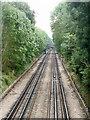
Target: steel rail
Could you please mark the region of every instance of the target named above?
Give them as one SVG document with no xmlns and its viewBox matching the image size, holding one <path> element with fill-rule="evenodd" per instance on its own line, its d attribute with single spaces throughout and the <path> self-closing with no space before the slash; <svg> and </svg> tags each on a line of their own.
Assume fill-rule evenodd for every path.
<svg viewBox="0 0 90 120">
<path fill-rule="evenodd" d="M 53 80 L 52 82 L 52 77 L 49 79 L 51 79 L 50 82 L 49 89 L 50 87 L 48 97 L 48 103 L 47 114 L 47 118 L 50 118 L 51 104 L 51 97 L 52 91 L 51 93 L 52 89 L 52 84 Z M 51 74 L 52 76 L 52 64 L 51 66 Z M 53 60 L 51 59 L 51 64 Z M 50 57 L 52 58 L 52 56 Z"/>
<path fill-rule="evenodd" d="M 54 104 L 54 119 L 58 119 L 58 112 L 57 99 L 57 90 L 56 77 L 56 70 L 55 72 L 56 67 L 55 60 L 55 54 L 52 56 L 54 57 L 53 60 L 53 65 L 52 70 L 53 68 L 52 72 L 53 70 L 53 90 Z"/>
<path fill-rule="evenodd" d="M 58 62 L 56 56 L 56 55 L 55 53 L 56 64 L 58 76 L 58 78 L 60 86 L 61 93 L 62 97 L 64 110 L 65 118 L 66 120 L 70 120 L 68 108 L 66 99 L 65 94 L 65 93 L 62 81 L 61 76 L 61 74 L 58 66 Z"/>
<path fill-rule="evenodd" d="M 52 79 L 50 82 L 50 87 L 49 85 L 50 91 L 49 90 L 48 100 L 49 98 L 48 103 L 47 114 L 47 118 L 50 118 L 51 104 L 51 96 L 52 84 Z"/>
<path fill-rule="evenodd" d="M 35 72 L 34 73 L 31 77 L 29 81 L 26 86 L 22 92 L 20 96 L 16 102 L 13 106 L 11 110 L 7 116 L 6 120 L 10 120 L 14 114 L 17 108 L 21 101 L 24 96 L 24 95 L 26 92 L 28 88 L 32 82 L 38 72 L 40 68 L 43 63 L 43 62 L 46 57 L 45 55 L 42 61 L 39 65 Z"/>
<path fill-rule="evenodd" d="M 49 54 L 47 53 L 46 59 L 44 61 L 41 69 L 39 74 L 38 75 L 36 79 L 36 81 L 34 81 L 34 86 L 33 84 L 29 93 L 24 106 L 19 116 L 19 120 L 21 120 L 24 114 L 28 104 L 31 98 L 36 87 L 38 82 L 39 82 L 40 77 L 44 69 L 47 59 Z"/>
<path fill-rule="evenodd" d="M 53 82 L 54 86 L 54 118 L 57 119 L 58 117 L 58 113 L 57 100 L 57 88 L 56 81 L 56 77 L 54 76 L 53 80 L 54 84 Z"/>
</svg>

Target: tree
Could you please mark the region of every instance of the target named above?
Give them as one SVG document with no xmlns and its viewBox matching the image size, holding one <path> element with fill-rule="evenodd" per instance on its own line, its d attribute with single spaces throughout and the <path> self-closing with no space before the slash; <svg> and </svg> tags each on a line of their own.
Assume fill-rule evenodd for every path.
<svg viewBox="0 0 90 120">
<path fill-rule="evenodd" d="M 3 43 L 3 51 L 2 55 L 3 57 L 2 61 L 3 65 L 3 71 L 5 71 L 9 68 L 8 67 L 12 69 L 10 70 L 15 70 L 16 72 L 20 70 L 21 69 L 23 69 L 24 65 L 31 62 L 33 57 L 35 57 L 39 55 L 44 48 L 49 37 L 47 37 L 46 33 L 39 29 L 38 32 L 36 29 L 34 25 L 31 21 L 27 16 L 27 14 L 25 10 L 27 5 L 25 4 L 25 9 L 24 6 L 23 6 L 23 11 L 25 12 L 22 12 L 22 8 L 20 11 L 20 7 L 21 9 L 23 4 L 24 5 L 24 3 L 16 4 L 18 3 L 3 3 L 2 13 L 3 27 L 2 41 Z M 17 5 L 18 7 L 15 6 Z M 32 17 L 33 19 L 33 14 Z M 18 8 L 19 7 L 19 10 Z M 40 47 L 42 48 L 39 48 Z"/>
<path fill-rule="evenodd" d="M 26 16 L 30 21 L 31 19 L 31 23 L 34 24 L 35 24 L 35 11 L 32 11 L 27 3 L 23 2 L 10 2 L 9 4 L 18 9 L 26 14 Z"/>
<path fill-rule="evenodd" d="M 88 19 L 90 16 L 88 13 L 90 7 L 90 3 L 80 3 L 82 2 L 77 3 L 72 2 L 70 3 L 63 3 L 58 4 L 58 5 L 52 13 L 51 16 L 51 27 L 53 34 L 53 40 L 55 43 L 57 49 L 67 60 L 69 64 L 71 69 L 78 73 L 81 78 L 81 82 L 89 89 L 90 82 L 89 84 L 90 75 L 89 77 L 90 72 L 89 67 L 90 69 L 90 53 L 89 55 L 90 48 L 90 43 L 89 38 L 90 40 L 90 35 L 88 35 L 90 29 L 89 28 L 89 19 Z"/>
</svg>

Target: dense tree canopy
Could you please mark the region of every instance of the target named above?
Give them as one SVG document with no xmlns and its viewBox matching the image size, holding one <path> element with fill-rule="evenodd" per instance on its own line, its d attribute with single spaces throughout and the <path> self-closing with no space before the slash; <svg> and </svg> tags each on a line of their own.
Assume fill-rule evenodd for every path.
<svg viewBox="0 0 90 120">
<path fill-rule="evenodd" d="M 36 56 L 37 55 L 42 51 L 46 44 L 47 40 L 49 40 L 49 38 L 46 34 L 46 33 L 39 29 L 37 30 L 34 26 L 35 21 L 34 18 L 34 12 L 33 14 L 31 10 L 30 12 L 29 6 L 25 3 L 18 3 L 14 2 L 16 3 L 4 3 L 3 6 L 2 10 L 3 20 L 3 32 L 2 36 L 3 46 L 3 70 L 6 70 L 7 67 L 12 67 L 14 69 L 21 69 L 25 63 L 30 62 L 32 60 L 31 58 Z"/>
<path fill-rule="evenodd" d="M 66 58 L 71 69 L 79 75 L 81 79 L 82 84 L 84 84 L 89 90 L 90 80 L 90 47 L 90 43 L 89 24 L 89 19 L 90 15 L 89 12 L 90 4 L 89 2 L 83 3 L 85 2 L 80 3 L 82 2 L 77 3 L 71 2 L 73 3 L 62 3 L 58 4 L 58 5 L 52 13 L 51 16 L 51 26 L 53 33 L 53 40 L 58 51 Z"/>
<path fill-rule="evenodd" d="M 22 2 L 13 2 L 9 3 L 9 4 L 18 9 L 26 14 L 26 18 L 27 16 L 30 21 L 31 19 L 31 23 L 35 24 L 35 12 L 31 10 L 30 11 L 30 6 L 27 5 L 29 4 Z"/>
</svg>

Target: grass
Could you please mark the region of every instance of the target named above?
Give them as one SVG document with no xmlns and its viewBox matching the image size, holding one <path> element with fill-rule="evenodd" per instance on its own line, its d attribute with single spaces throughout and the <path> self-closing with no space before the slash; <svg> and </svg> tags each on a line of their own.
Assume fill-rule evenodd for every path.
<svg viewBox="0 0 90 120">
<path fill-rule="evenodd" d="M 16 76 L 14 76 L 10 71 L 8 75 L 4 73 L 2 73 L 2 77 L 1 81 L 2 83 L 1 87 L 2 91 L 1 89 L 0 94 L 4 92 L 8 87 L 11 83 L 13 83 L 16 78 Z"/>
<path fill-rule="evenodd" d="M 16 80 L 14 79 L 17 79 L 27 68 L 28 70 L 28 68 L 36 59 L 37 58 L 33 58 L 31 63 L 27 63 L 23 68 L 24 69 L 20 69 L 20 70 L 15 72 L 15 71 L 10 69 L 9 67 L 7 70 L 8 71 L 2 72 L 2 77 L 0 78 L 1 82 L 0 90 L 0 94 L 4 92 L 9 86 L 10 85 Z"/>
</svg>

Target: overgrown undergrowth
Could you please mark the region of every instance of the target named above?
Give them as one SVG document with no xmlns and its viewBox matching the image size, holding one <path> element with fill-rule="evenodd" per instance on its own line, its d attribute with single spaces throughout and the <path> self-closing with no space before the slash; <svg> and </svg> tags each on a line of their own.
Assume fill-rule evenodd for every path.
<svg viewBox="0 0 90 120">
<path fill-rule="evenodd" d="M 84 83 L 82 83 L 81 79 L 79 75 L 80 74 L 75 73 L 70 67 L 70 66 L 66 60 L 64 58 L 64 63 L 65 63 L 67 68 L 70 73 L 75 84 L 77 88 L 77 89 L 79 92 L 84 101 L 85 101 L 86 105 L 90 111 L 90 104 L 89 100 L 90 96 L 90 92 Z"/>
<path fill-rule="evenodd" d="M 33 65 L 33 63 L 36 59 L 37 58 L 33 58 L 32 62 L 25 65 L 24 65 L 23 69 L 18 70 L 20 71 L 15 71 L 9 68 L 6 70 L 8 71 L 2 72 L 2 76 L 1 80 L 2 84 L 1 87 L 2 91 L 1 89 L 0 94 L 4 92 L 9 86 L 10 85 L 18 78 L 21 74 L 31 66 L 32 63 Z"/>
</svg>

